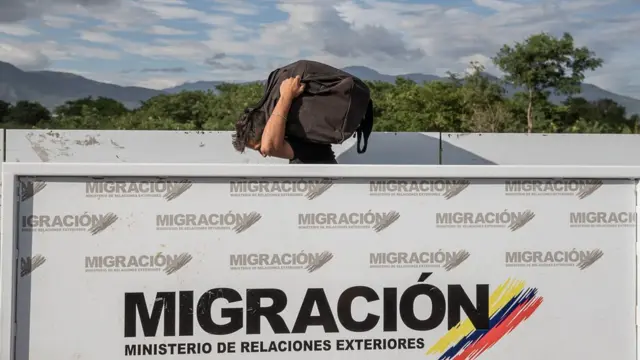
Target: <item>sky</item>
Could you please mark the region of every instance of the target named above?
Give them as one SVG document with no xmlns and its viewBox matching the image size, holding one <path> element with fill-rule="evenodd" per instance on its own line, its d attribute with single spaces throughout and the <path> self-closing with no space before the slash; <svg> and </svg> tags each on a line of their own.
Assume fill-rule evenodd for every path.
<svg viewBox="0 0 640 360">
<path fill-rule="evenodd" d="M 578 46 L 587 46 L 605 61 L 603 67 L 587 74 L 586 82 L 619 94 L 640 98 L 640 0 L 347 0 L 0 0 L 0 59 L 26 70 L 50 70 L 70 72 L 103 82 L 160 89 L 198 80 L 240 81 L 265 79 L 272 69 L 300 59 L 317 60 L 338 67 L 361 65 L 392 75 L 416 72 L 443 76 L 447 71 L 460 72 L 467 68 L 470 61 L 479 61 L 491 74 L 500 75 L 490 61 L 502 45 L 522 41 L 531 34 L 545 32 L 558 36 L 565 32 L 572 34 Z"/>
</svg>

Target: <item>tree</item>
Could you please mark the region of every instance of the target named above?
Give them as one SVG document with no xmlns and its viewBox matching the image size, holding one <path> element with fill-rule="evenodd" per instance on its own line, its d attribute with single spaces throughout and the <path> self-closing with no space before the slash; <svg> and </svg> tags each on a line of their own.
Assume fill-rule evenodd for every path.
<svg viewBox="0 0 640 360">
<path fill-rule="evenodd" d="M 86 107 L 94 110 L 97 115 L 105 117 L 119 116 L 128 112 L 128 109 L 122 104 L 116 100 L 104 97 L 99 97 L 95 99 L 90 96 L 83 98 L 65 102 L 65 104 L 58 106 L 54 111 L 55 116 L 82 116 L 87 110 L 83 109 Z"/>
<path fill-rule="evenodd" d="M 11 108 L 11 104 L 7 102 L 0 100 L 0 122 L 4 122 L 5 121 L 5 117 L 9 114 Z"/>
<path fill-rule="evenodd" d="M 530 134 L 533 130 L 533 106 L 536 99 L 548 97 L 547 91 L 552 91 L 557 94 L 572 95 L 580 92 L 580 86 L 584 78 L 585 71 L 594 70 L 603 65 L 603 60 L 596 57 L 594 53 L 586 47 L 575 48 L 572 36 L 566 32 L 560 39 L 545 33 L 539 33 L 531 36 L 522 43 L 517 43 L 512 47 L 505 44 L 492 60 L 497 67 L 506 74 L 505 80 L 515 85 L 524 87 L 528 95 L 527 120 L 527 129 Z"/>
<path fill-rule="evenodd" d="M 34 126 L 43 121 L 47 121 L 51 119 L 51 115 L 48 109 L 36 102 L 26 101 L 18 101 L 11 109 L 9 113 L 5 118 L 5 122 L 23 126 L 25 125 Z"/>
<path fill-rule="evenodd" d="M 152 98 L 144 102 L 140 108 L 135 112 L 149 122 L 162 122 L 163 119 L 170 119 L 181 127 L 185 127 L 198 130 L 203 129 L 203 124 L 212 117 L 212 113 L 216 107 L 217 98 L 213 94 L 200 91 L 183 91 L 177 94 L 163 94 Z"/>
<path fill-rule="evenodd" d="M 585 99 L 580 97 L 566 99 L 564 113 L 561 120 L 562 126 L 572 132 L 596 132 L 619 133 L 633 133 L 637 132 L 637 123 L 632 116 L 627 118 L 625 108 L 614 101 L 610 99 L 602 99 L 590 102 Z"/>
<path fill-rule="evenodd" d="M 636 134 L 639 132 L 640 122 L 640 115 L 636 114 L 634 114 L 629 118 L 629 122 L 631 125 L 632 133 Z"/>
<path fill-rule="evenodd" d="M 571 38 L 566 34 L 560 40 L 545 34 L 537 34 L 511 48 L 507 45 L 493 60 L 502 67 L 510 81 L 529 90 L 508 95 L 500 80 L 484 72 L 484 66 L 472 62 L 469 71 L 463 76 L 450 74 L 450 78 L 420 84 L 400 77 L 395 82 L 367 81 L 374 104 L 374 131 L 401 132 L 524 132 L 563 133 L 640 133 L 640 115 L 627 115 L 625 107 L 609 99 L 591 101 L 571 95 L 577 93 L 585 71 L 599 66 L 603 62 L 586 48 L 575 48 Z M 240 84 L 221 84 L 213 91 L 185 91 L 175 94 L 163 94 L 144 101 L 139 108 L 130 111 L 116 100 L 105 98 L 84 98 L 67 102 L 55 109 L 55 116 L 50 116 L 45 108 L 34 102 L 20 102 L 14 107 L 0 101 L 0 114 L 8 109 L 3 127 L 63 129 L 172 130 L 233 130 L 235 123 L 245 108 L 254 106 L 263 95 L 264 87 L 261 82 Z M 552 102 L 549 96 L 550 91 L 570 95 L 562 105 Z"/>
<path fill-rule="evenodd" d="M 496 80 L 492 79 L 488 75 L 484 73 L 485 67 L 477 62 L 471 62 L 465 76 L 461 79 L 455 74 L 448 74 L 451 80 L 458 85 L 463 99 L 465 111 L 461 114 L 463 117 L 463 130 L 477 132 L 501 132 L 511 127 L 509 126 L 515 122 L 514 118 L 507 107 L 505 106 L 504 99 L 505 90 Z"/>
</svg>

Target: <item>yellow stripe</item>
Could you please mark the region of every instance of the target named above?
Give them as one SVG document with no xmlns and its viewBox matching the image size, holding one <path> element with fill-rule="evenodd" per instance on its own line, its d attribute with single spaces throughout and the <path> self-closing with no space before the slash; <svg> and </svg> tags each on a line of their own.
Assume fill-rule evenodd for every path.
<svg viewBox="0 0 640 360">
<path fill-rule="evenodd" d="M 509 278 L 506 282 L 497 287 L 491 295 L 489 301 L 489 311 L 490 317 L 503 307 L 524 288 L 526 282 Z M 426 355 L 437 353 L 442 353 L 454 343 L 458 342 L 467 335 L 471 333 L 475 329 L 470 320 L 467 318 L 451 329 L 427 351 Z"/>
</svg>

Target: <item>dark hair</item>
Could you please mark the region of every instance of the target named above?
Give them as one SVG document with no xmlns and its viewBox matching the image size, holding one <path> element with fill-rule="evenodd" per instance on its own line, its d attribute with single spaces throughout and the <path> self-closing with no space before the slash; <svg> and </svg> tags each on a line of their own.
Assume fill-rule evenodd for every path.
<svg viewBox="0 0 640 360">
<path fill-rule="evenodd" d="M 261 138 L 265 126 L 266 125 L 256 120 L 254 114 L 251 114 L 249 109 L 245 109 L 244 113 L 236 123 L 235 130 L 235 134 L 232 135 L 232 143 L 236 151 L 243 153 L 246 147 L 248 142 L 252 140 L 258 142 Z"/>
</svg>

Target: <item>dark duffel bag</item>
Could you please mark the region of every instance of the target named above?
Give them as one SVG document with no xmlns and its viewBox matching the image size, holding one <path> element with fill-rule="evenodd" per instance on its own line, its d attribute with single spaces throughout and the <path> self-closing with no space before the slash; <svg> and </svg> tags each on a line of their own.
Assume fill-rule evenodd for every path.
<svg viewBox="0 0 640 360">
<path fill-rule="evenodd" d="M 284 80 L 291 77 L 300 76 L 305 88 L 304 92 L 293 100 L 290 111 L 287 116 L 285 136 L 322 144 L 340 144 L 354 135 L 357 137 L 357 153 L 363 153 L 367 150 L 368 140 L 373 128 L 373 104 L 368 86 L 360 79 L 343 71 L 319 62 L 305 60 L 301 60 L 275 70 L 271 72 L 265 85 L 263 98 L 253 107 L 246 109 L 241 121 L 249 119 L 258 123 L 264 124 L 271 115 L 280 96 L 279 87 Z"/>
</svg>

